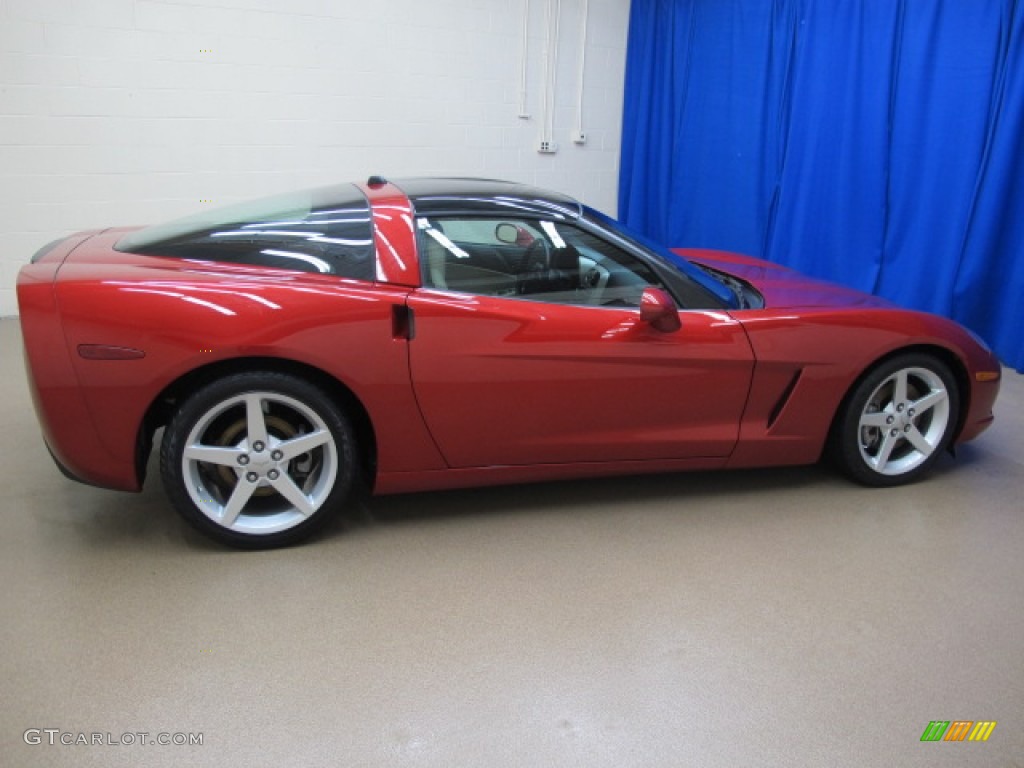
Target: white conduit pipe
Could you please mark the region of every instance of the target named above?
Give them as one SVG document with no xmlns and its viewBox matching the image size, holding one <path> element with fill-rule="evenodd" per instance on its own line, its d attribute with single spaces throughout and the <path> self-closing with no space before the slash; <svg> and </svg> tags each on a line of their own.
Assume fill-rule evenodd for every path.
<svg viewBox="0 0 1024 768">
<path fill-rule="evenodd" d="M 549 0 L 547 26 L 547 58 L 544 111 L 542 129 L 542 141 L 553 142 L 554 127 L 555 95 L 557 66 L 557 51 L 559 43 L 560 28 L 559 27 L 561 0 Z"/>
<path fill-rule="evenodd" d="M 518 117 L 521 119 L 529 119 L 530 116 L 527 110 L 528 57 L 529 47 L 529 30 L 530 8 L 530 0 L 525 0 L 524 4 L 523 19 L 522 41 L 521 46 L 521 64 Z"/>
<path fill-rule="evenodd" d="M 576 132 L 572 140 L 582 143 L 585 137 L 583 126 L 583 111 L 584 89 L 586 55 L 587 43 L 587 32 L 589 12 L 589 0 L 582 0 L 579 58 L 577 111 L 576 118 Z"/>
</svg>

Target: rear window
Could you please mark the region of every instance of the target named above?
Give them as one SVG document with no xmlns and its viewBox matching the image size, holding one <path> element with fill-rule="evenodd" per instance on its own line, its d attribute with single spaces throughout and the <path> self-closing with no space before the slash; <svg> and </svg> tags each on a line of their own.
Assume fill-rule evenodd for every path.
<svg viewBox="0 0 1024 768">
<path fill-rule="evenodd" d="M 375 254 L 369 204 L 360 190 L 351 183 L 295 192 L 208 211 L 134 232 L 121 239 L 114 248 L 123 252 L 198 260 L 236 263 L 334 275 L 369 281 L 375 276 Z"/>
</svg>

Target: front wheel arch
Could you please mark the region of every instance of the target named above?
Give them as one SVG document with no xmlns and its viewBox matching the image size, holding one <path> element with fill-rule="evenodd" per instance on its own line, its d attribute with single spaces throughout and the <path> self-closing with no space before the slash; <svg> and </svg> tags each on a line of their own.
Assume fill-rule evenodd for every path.
<svg viewBox="0 0 1024 768">
<path fill-rule="evenodd" d="M 969 375 L 960 357 L 946 347 L 934 345 L 915 345 L 896 349 L 876 359 L 866 366 L 860 375 L 851 384 L 836 407 L 828 432 L 828 440 L 830 444 L 837 428 L 837 423 L 847 406 L 850 398 L 864 379 L 873 371 L 893 358 L 905 355 L 921 354 L 935 357 L 947 366 L 955 378 L 960 407 L 951 442 L 955 443 L 963 428 L 970 403 L 969 398 L 970 394 Z"/>
<path fill-rule="evenodd" d="M 950 450 L 962 430 L 969 407 L 969 383 L 967 371 L 959 358 L 947 348 L 931 345 L 916 345 L 895 350 L 881 357 L 865 368 L 861 375 L 851 384 L 838 406 L 832 420 L 826 442 L 826 455 L 850 477 L 865 485 L 893 485 L 912 481 L 929 469 L 943 449 Z M 928 367 L 930 362 L 935 363 L 948 374 L 952 408 L 952 422 L 941 441 L 921 467 L 883 482 L 878 478 L 868 481 L 862 472 L 855 471 L 850 467 L 852 450 L 847 443 L 844 450 L 844 440 L 847 440 L 853 401 L 863 399 L 865 383 L 874 378 L 883 370 L 893 367 L 893 374 L 903 365 L 909 368 L 916 364 Z"/>
</svg>

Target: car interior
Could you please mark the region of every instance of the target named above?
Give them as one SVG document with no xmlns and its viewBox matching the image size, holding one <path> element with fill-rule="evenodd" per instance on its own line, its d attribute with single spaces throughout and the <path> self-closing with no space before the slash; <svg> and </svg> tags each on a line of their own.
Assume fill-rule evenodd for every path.
<svg viewBox="0 0 1024 768">
<path fill-rule="evenodd" d="M 419 222 L 420 244 L 424 254 L 424 284 L 430 288 L 481 295 L 596 306 L 638 307 L 644 289 L 650 285 L 661 287 L 661 282 L 647 266 L 627 253 L 573 226 L 550 221 L 420 218 Z"/>
</svg>

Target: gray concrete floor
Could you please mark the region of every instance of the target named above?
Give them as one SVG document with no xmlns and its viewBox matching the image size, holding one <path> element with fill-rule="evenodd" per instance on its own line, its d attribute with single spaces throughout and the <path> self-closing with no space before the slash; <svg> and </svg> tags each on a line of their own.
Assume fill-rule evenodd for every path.
<svg viewBox="0 0 1024 768">
<path fill-rule="evenodd" d="M 897 490 L 875 491 L 854 487 L 824 468 L 630 478 L 383 498 L 305 547 L 265 553 L 226 552 L 190 531 L 164 501 L 156 473 L 141 496 L 108 492 L 71 483 L 57 472 L 40 441 L 23 374 L 17 322 L 0 321 L 0 478 L 6 495 L 0 511 L 0 766 L 588 766 L 1024 766 L 1024 514 L 1024 378 L 1007 370 L 996 425 L 926 482 Z M 202 746 L 98 745 L 26 745 L 23 734 L 33 728 L 122 742 L 138 732 L 202 734 Z M 997 720 L 988 743 L 921 743 L 930 720 Z"/>
</svg>

